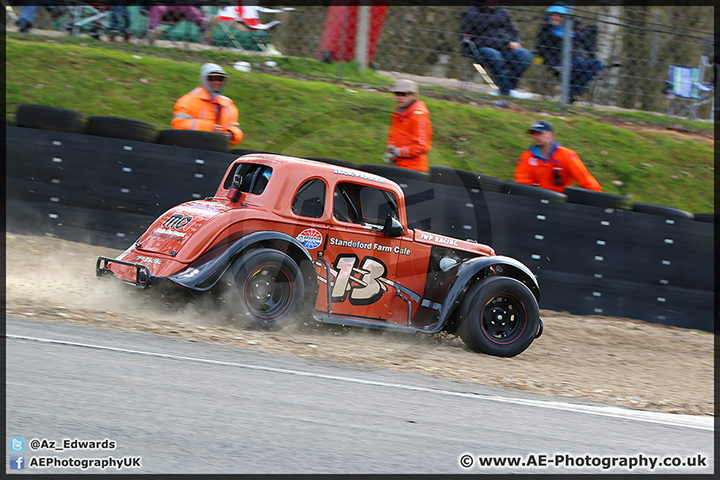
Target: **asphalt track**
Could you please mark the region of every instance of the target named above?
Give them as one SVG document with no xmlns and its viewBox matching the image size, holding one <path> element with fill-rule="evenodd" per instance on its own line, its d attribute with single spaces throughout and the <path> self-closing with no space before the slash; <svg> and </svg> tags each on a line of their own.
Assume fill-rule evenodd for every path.
<svg viewBox="0 0 720 480">
<path fill-rule="evenodd" d="M 318 474 L 323 473 L 680 473 L 706 474 L 714 472 L 713 418 L 645 412 L 593 403 L 543 397 L 397 371 L 320 361 L 181 340 L 159 335 L 8 317 L 6 324 L 6 439 L 24 437 L 24 451 L 6 454 L 24 456 L 25 473 L 164 473 L 169 474 L 266 473 Z M 136 464 L 118 471 L 117 467 L 81 469 L 82 460 L 111 458 Z M 114 450 L 64 448 L 64 438 L 70 448 L 82 441 L 114 441 Z M 505 461 L 505 466 L 479 466 L 480 456 Z M 679 467 L 650 466 L 653 460 L 696 464 Z M 39 462 L 71 462 L 76 466 L 39 468 Z M 530 465 L 509 467 L 507 458 L 516 458 Z M 39 440 L 40 450 L 32 450 L 33 440 Z M 615 461 L 616 468 L 604 468 Z"/>
</svg>

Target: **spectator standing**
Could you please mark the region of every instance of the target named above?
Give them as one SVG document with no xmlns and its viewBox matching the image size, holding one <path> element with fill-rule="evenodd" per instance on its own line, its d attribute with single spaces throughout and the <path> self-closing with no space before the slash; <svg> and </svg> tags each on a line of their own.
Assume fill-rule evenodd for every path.
<svg viewBox="0 0 720 480">
<path fill-rule="evenodd" d="M 522 47 L 519 31 L 509 12 L 505 9 L 497 6 L 497 0 L 486 0 L 480 5 L 472 6 L 463 11 L 460 18 L 460 30 L 463 53 L 470 55 L 487 70 L 497 85 L 500 91 L 492 93 L 519 98 L 530 98 L 530 94 L 515 90 L 522 76 L 530 63 L 533 53 Z"/>
<path fill-rule="evenodd" d="M 28 33 L 33 26 L 33 21 L 39 7 L 42 6 L 46 8 L 54 20 L 55 20 L 64 14 L 66 12 L 61 6 L 53 5 L 51 0 L 42 0 L 35 2 L 26 2 L 23 6 L 20 14 L 16 23 L 20 33 Z"/>
<path fill-rule="evenodd" d="M 205 63 L 200 70 L 200 85 L 177 100 L 174 106 L 171 128 L 175 129 L 196 130 L 221 133 L 229 137 L 229 144 L 233 146 L 239 144 L 242 140 L 244 135 L 238 124 L 238 111 L 232 99 L 221 94 L 226 85 L 228 76 L 226 71 L 218 65 L 213 63 Z"/>
<path fill-rule="evenodd" d="M 571 34 L 572 51 L 570 104 L 574 102 L 575 98 L 581 94 L 597 72 L 605 68 L 601 60 L 596 58 L 594 54 L 595 46 L 595 40 L 597 31 L 595 27 L 584 27 L 577 19 L 573 19 L 573 26 Z M 547 8 L 544 21 L 540 26 L 537 33 L 536 46 L 537 52 L 542 58 L 545 65 L 556 73 L 560 73 L 562 65 L 563 39 L 566 32 L 565 21 L 569 11 L 567 6 L 558 3 Z"/>
<path fill-rule="evenodd" d="M 38 5 L 23 5 L 20 16 L 18 18 L 17 23 L 16 21 L 20 33 L 29 33 L 30 29 L 33 25 L 32 23 L 38 8 Z"/>
<path fill-rule="evenodd" d="M 110 24 L 108 35 L 108 40 L 114 43 L 116 34 L 122 36 L 125 42 L 130 41 L 130 26 L 131 22 L 130 18 L 130 14 L 125 0 L 112 0 L 110 3 L 111 7 Z"/>
<path fill-rule="evenodd" d="M 419 92 L 417 84 L 411 80 L 401 79 L 394 84 L 391 90 L 395 95 L 396 107 L 392 113 L 389 133 L 386 144 L 386 153 L 383 159 L 386 163 L 394 163 L 397 167 L 427 172 L 429 171 L 428 159 L 427 155 L 431 149 L 433 132 L 428 110 L 423 101 L 419 100 L 416 96 Z"/>
<path fill-rule="evenodd" d="M 572 186 L 574 181 L 579 186 L 589 190 L 602 191 L 600 184 L 589 172 L 577 154 L 572 150 L 562 146 L 555 141 L 554 127 L 547 121 L 541 120 L 533 123 L 528 131 L 533 137 L 534 144 L 527 150 L 520 155 L 514 174 L 514 180 L 519 183 L 532 185 L 562 193 L 566 186 Z"/>
</svg>

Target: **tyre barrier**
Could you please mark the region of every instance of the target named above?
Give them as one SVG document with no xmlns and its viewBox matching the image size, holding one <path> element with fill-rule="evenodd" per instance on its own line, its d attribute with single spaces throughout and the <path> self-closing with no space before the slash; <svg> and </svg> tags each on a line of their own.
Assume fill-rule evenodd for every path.
<svg viewBox="0 0 720 480">
<path fill-rule="evenodd" d="M 606 208 L 622 208 L 627 209 L 631 208 L 629 197 L 625 196 L 612 194 L 605 192 L 599 192 L 577 187 L 569 186 L 565 188 L 564 194 L 567 196 L 567 202 Z"/>
<path fill-rule="evenodd" d="M 158 139 L 158 143 L 165 145 L 170 145 L 178 147 L 191 148 L 221 152 L 228 152 L 229 148 L 229 138 L 223 134 L 214 132 L 169 129 L 160 131 Z"/>
<path fill-rule="evenodd" d="M 523 184 L 512 181 L 506 181 L 502 187 L 502 192 L 508 194 L 517 195 L 548 200 L 560 201 L 564 202 L 568 201 L 568 196 L 562 193 L 530 185 Z"/>
<path fill-rule="evenodd" d="M 402 186 L 403 183 L 410 182 L 430 182 L 431 178 L 430 173 L 412 170 L 389 165 L 369 164 L 362 164 L 354 166 L 355 168 L 391 179 Z"/>
<path fill-rule="evenodd" d="M 679 209 L 646 203 L 634 203 L 632 206 L 632 211 L 640 213 L 645 213 L 663 216 L 667 218 L 680 218 L 695 219 L 695 215 L 691 213 Z"/>
<path fill-rule="evenodd" d="M 504 182 L 496 177 L 474 173 L 443 166 L 432 166 L 430 169 L 431 181 L 435 183 L 449 185 L 460 185 L 472 189 L 478 189 L 487 192 L 498 192 L 502 191 Z"/>
<path fill-rule="evenodd" d="M 154 143 L 157 139 L 158 135 L 158 129 L 156 125 L 151 123 L 137 120 L 110 116 L 92 116 L 88 118 L 88 134 L 93 135 L 107 137 Z"/>
<path fill-rule="evenodd" d="M 18 106 L 16 113 L 16 125 L 21 127 L 48 130 L 71 133 L 83 134 L 86 133 L 87 121 L 85 114 L 76 111 L 59 108 L 40 105 L 23 104 Z"/>
<path fill-rule="evenodd" d="M 708 223 L 715 223 L 716 215 L 718 214 L 712 213 L 694 213 L 693 215 L 695 220 Z"/>
</svg>

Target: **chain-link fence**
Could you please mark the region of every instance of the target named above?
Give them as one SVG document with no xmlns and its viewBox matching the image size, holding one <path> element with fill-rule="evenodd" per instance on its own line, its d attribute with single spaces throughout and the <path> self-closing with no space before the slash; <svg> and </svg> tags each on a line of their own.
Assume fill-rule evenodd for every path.
<svg viewBox="0 0 720 480">
<path fill-rule="evenodd" d="M 509 92 L 493 60 L 468 49 L 467 39 L 481 39 L 474 44 L 482 49 L 484 35 L 490 44 L 505 34 L 503 25 L 494 18 L 499 6 L 489 15 L 483 2 L 459 6 L 353 6 L 347 2 L 327 2 L 330 6 L 303 6 L 270 8 L 206 6 L 193 2 L 146 2 L 123 7 L 124 2 L 115 1 L 91 5 L 75 2 L 41 2 L 30 26 L 76 35 L 89 35 L 100 40 L 127 40 L 127 48 L 152 44 L 168 46 L 167 55 L 182 57 L 184 49 L 210 48 L 261 55 L 309 58 L 338 65 L 338 76 L 342 77 L 341 63 L 354 62 L 374 69 L 386 76 L 414 76 L 428 94 L 435 89 L 451 89 L 467 97 L 506 94 L 507 101 L 556 102 L 562 111 L 571 102 L 608 109 L 619 108 L 664 113 L 669 123 L 674 115 L 714 120 L 714 86 L 718 67 L 714 51 L 714 8 L 709 6 L 626 6 L 610 5 L 569 7 L 564 19 L 576 26 L 568 42 L 547 13 L 549 3 L 540 6 L 510 5 L 504 7 L 526 53 L 526 67 L 516 84 L 511 80 L 516 72 L 502 72 L 511 79 Z M 472 9 L 481 10 L 479 18 L 491 20 L 466 36 L 468 28 L 460 20 Z M 554 61 L 546 44 L 555 42 Z M 13 11 L 22 18 L 20 3 Z M 124 8 L 129 22 L 125 29 Z M 506 55 L 508 50 L 501 46 L 499 52 Z M 577 57 L 586 62 L 576 66 Z M 513 66 L 513 58 L 505 64 Z"/>
</svg>

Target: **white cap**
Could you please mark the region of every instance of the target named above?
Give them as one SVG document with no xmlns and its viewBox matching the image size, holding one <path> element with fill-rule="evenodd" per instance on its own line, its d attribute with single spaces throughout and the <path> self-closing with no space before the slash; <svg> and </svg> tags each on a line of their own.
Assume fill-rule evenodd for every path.
<svg viewBox="0 0 720 480">
<path fill-rule="evenodd" d="M 391 92 L 395 93 L 399 92 L 400 93 L 408 93 L 417 94 L 419 91 L 417 84 L 414 81 L 406 79 L 401 79 L 396 81 L 396 83 L 391 87 Z"/>
</svg>

